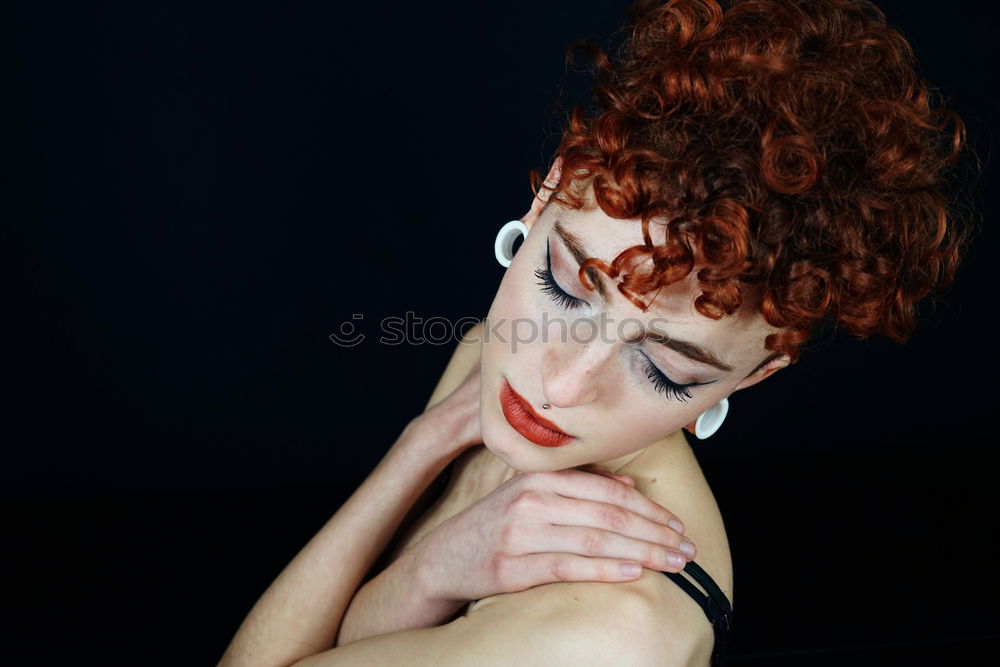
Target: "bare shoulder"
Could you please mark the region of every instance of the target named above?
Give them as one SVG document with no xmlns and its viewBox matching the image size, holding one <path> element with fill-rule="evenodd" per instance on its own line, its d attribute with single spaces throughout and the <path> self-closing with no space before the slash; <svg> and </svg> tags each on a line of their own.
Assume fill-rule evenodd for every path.
<svg viewBox="0 0 1000 667">
<path fill-rule="evenodd" d="M 490 627 L 490 635 L 499 631 L 512 646 L 506 650 L 519 652 L 518 663 L 527 658 L 529 664 L 563 664 L 586 665 L 626 664 L 638 666 L 708 665 L 715 638 L 707 621 L 692 613 L 690 607 L 700 613 L 700 608 L 660 572 L 646 570 L 636 581 L 617 583 L 591 582 L 563 582 L 546 584 L 519 592 L 496 596 L 453 622 L 455 634 L 469 633 L 468 642 L 482 641 L 470 636 Z"/>
<path fill-rule="evenodd" d="M 481 345 L 485 327 L 485 321 L 481 321 L 466 331 L 457 344 L 446 368 L 434 390 L 428 402 L 426 409 L 431 407 L 445 398 L 459 386 L 481 357 Z"/>
<path fill-rule="evenodd" d="M 717 584 L 729 600 L 733 603 L 733 568 L 728 538 L 721 512 L 714 495 L 682 431 L 678 431 L 670 437 L 661 456 L 651 462 L 637 462 L 637 467 L 627 466 L 618 472 L 634 477 L 638 491 L 675 514 L 685 524 L 685 533 L 697 546 L 696 562 Z M 661 575 L 667 585 L 677 588 L 675 584 Z"/>
<path fill-rule="evenodd" d="M 311 657 L 298 663 L 301 667 L 370 664 L 404 664 L 425 667 L 501 667 L 515 664 L 527 667 L 628 665 L 632 667 L 668 667 L 707 666 L 711 655 L 711 638 L 691 624 L 686 614 L 676 613 L 676 601 L 661 599 L 661 590 L 654 583 L 661 574 L 647 570 L 639 580 L 625 583 L 567 582 L 548 584 L 492 598 L 490 603 L 445 625 L 372 636 Z"/>
</svg>

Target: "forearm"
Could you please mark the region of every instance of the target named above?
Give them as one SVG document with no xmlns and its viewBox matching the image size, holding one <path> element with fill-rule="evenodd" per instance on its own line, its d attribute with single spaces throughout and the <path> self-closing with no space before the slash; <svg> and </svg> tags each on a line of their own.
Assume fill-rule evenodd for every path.
<svg viewBox="0 0 1000 667">
<path fill-rule="evenodd" d="M 352 599 L 336 640 L 338 646 L 377 635 L 406 630 L 434 627 L 448 621 L 465 603 L 433 598 L 421 575 L 420 549 L 419 544 L 406 551 L 392 564 L 363 586 Z"/>
<path fill-rule="evenodd" d="M 222 659 L 220 665 L 287 665 L 332 646 L 345 611 L 361 582 L 387 544 L 410 507 L 452 458 L 427 440 L 446 436 L 433 423 L 412 421 L 366 480 L 281 573 L 259 600 L 241 626 Z"/>
</svg>

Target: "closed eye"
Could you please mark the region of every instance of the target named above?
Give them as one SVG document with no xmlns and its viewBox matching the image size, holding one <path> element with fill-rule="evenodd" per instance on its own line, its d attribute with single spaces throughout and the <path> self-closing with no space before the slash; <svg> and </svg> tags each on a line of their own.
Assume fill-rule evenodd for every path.
<svg viewBox="0 0 1000 667">
<path fill-rule="evenodd" d="M 539 279 L 538 283 L 542 289 L 541 291 L 548 294 L 552 300 L 562 307 L 568 309 L 578 308 L 586 305 L 586 301 L 572 296 L 560 287 L 553 276 L 551 265 L 551 257 L 547 241 L 546 258 L 546 268 L 535 269 L 535 274 Z"/>
<path fill-rule="evenodd" d="M 684 384 L 680 384 L 673 381 L 657 368 L 650 359 L 643 354 L 646 362 L 646 374 L 656 391 L 668 397 L 672 397 L 677 400 L 683 402 L 692 397 L 689 388 L 713 383 L 715 380 L 704 382 L 693 382 Z"/>
</svg>

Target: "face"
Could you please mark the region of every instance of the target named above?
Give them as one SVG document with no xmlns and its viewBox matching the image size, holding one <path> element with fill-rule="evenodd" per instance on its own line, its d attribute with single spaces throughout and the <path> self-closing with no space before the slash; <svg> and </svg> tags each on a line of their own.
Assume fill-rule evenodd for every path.
<svg viewBox="0 0 1000 667">
<path fill-rule="evenodd" d="M 598 273 L 606 288 L 607 303 L 596 290 L 587 290 L 578 278 L 579 265 L 564 238 L 570 235 L 588 256 L 610 261 L 628 247 L 642 244 L 641 221 L 609 218 L 591 199 L 587 207 L 575 212 L 554 202 L 538 214 L 529 214 L 530 230 L 505 274 L 489 312 L 482 352 L 481 426 L 484 444 L 508 465 L 521 472 L 558 470 L 596 462 L 615 470 L 637 452 L 670 435 L 735 390 L 753 384 L 788 362 L 786 356 L 752 372 L 771 352 L 763 347 L 766 336 L 776 331 L 755 312 L 744 311 L 715 321 L 695 311 L 695 271 L 685 280 L 661 290 L 645 313 L 617 291 L 613 280 Z M 572 438 L 563 438 L 539 425 L 521 403 L 527 403 L 535 413 Z"/>
</svg>

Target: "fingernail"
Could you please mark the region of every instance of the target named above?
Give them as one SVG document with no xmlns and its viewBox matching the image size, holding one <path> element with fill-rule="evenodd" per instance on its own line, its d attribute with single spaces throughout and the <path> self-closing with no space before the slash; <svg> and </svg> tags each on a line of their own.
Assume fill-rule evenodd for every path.
<svg viewBox="0 0 1000 667">
<path fill-rule="evenodd" d="M 674 566 L 681 566 L 684 564 L 684 560 L 682 556 L 676 553 L 671 552 L 667 554 L 667 559 L 670 564 Z"/>
<path fill-rule="evenodd" d="M 690 558 L 693 558 L 695 554 L 695 548 L 693 544 L 685 540 L 681 542 L 679 549 L 682 552 Z"/>
<path fill-rule="evenodd" d="M 684 531 L 684 526 L 677 520 L 672 519 L 668 521 L 668 525 L 672 528 L 678 532 L 683 533 Z"/>
<path fill-rule="evenodd" d="M 641 571 L 641 566 L 636 564 L 628 563 L 621 565 L 621 571 L 624 576 L 633 577 L 638 575 Z"/>
</svg>

